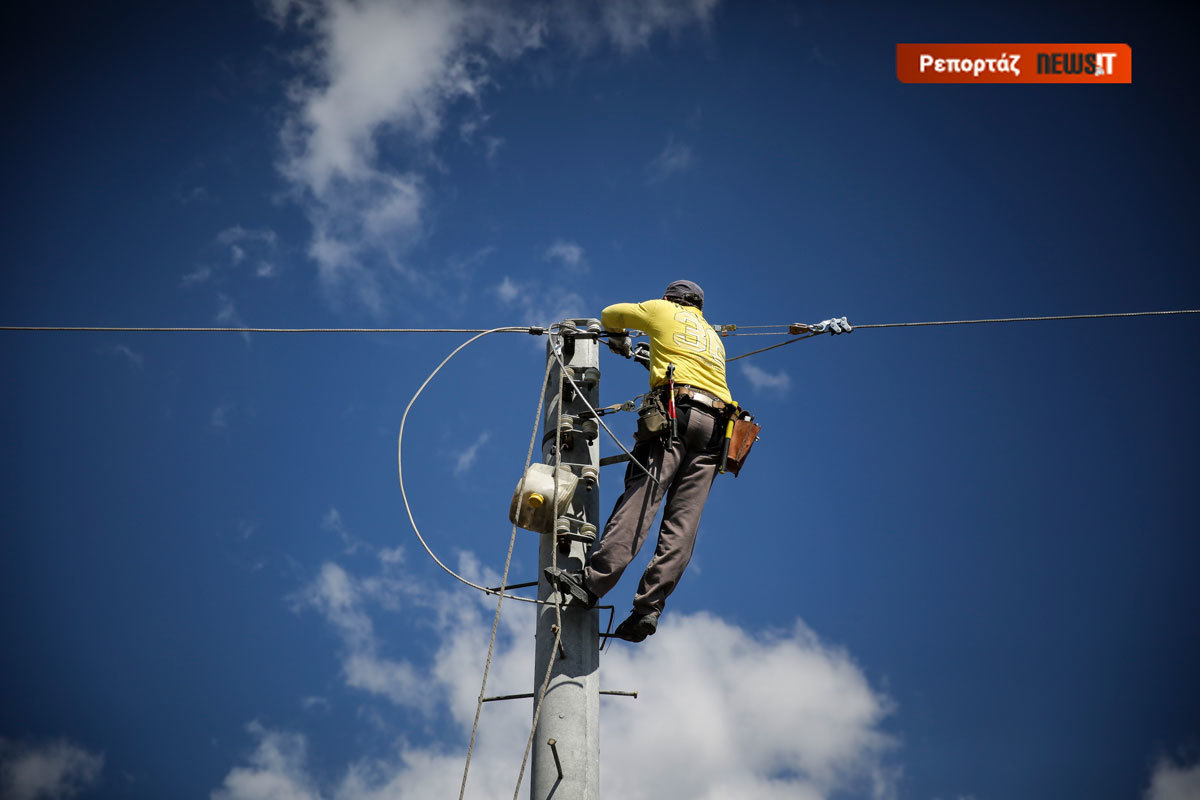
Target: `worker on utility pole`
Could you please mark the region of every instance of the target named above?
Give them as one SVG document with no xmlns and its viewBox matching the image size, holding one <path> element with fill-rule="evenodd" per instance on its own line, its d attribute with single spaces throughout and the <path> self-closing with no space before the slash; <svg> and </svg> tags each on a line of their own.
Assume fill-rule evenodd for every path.
<svg viewBox="0 0 1200 800">
<path fill-rule="evenodd" d="M 649 335 L 648 359 L 642 343 L 637 358 L 650 369 L 650 391 L 642 405 L 632 458 L 645 465 L 654 478 L 631 463 L 625 473 L 625 487 L 584 570 L 575 572 L 547 567 L 547 578 L 575 604 L 590 608 L 613 587 L 642 547 L 664 496 L 667 501 L 654 555 L 641 578 L 630 615 L 614 630 L 617 637 L 636 643 L 655 633 L 666 599 L 676 587 L 692 555 L 701 514 L 713 482 L 722 465 L 726 423 L 736 408 L 726 382 L 725 353 L 721 337 L 703 317 L 704 292 L 695 282 L 683 280 L 670 283 L 661 299 L 611 305 L 602 311 L 601 320 L 611 351 L 626 357 L 635 357 L 627 329 L 643 330 Z M 852 330 L 843 318 L 826 327 L 833 334 Z"/>
</svg>

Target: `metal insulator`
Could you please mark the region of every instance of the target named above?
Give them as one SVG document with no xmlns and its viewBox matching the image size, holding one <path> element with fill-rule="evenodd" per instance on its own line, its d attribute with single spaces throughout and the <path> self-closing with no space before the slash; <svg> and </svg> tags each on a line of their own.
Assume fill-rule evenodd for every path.
<svg viewBox="0 0 1200 800">
<path fill-rule="evenodd" d="M 591 523 L 582 523 L 578 532 L 578 536 L 587 543 L 590 544 L 595 542 L 597 537 L 597 526 Z"/>
<path fill-rule="evenodd" d="M 593 418 L 585 419 L 581 422 L 581 430 L 583 434 L 588 440 L 589 444 L 597 437 L 599 428 L 598 425 L 597 420 Z"/>
<path fill-rule="evenodd" d="M 587 330 L 589 334 L 597 334 L 601 333 L 601 327 L 599 321 L 593 320 L 588 323 Z"/>
<path fill-rule="evenodd" d="M 561 415 L 559 419 L 559 430 L 560 434 L 565 436 L 573 431 L 574 427 L 574 419 L 569 415 Z"/>
</svg>

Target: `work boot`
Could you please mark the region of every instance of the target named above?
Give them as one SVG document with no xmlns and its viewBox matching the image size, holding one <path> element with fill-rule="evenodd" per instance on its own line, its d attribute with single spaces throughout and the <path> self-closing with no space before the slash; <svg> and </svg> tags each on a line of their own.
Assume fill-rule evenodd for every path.
<svg viewBox="0 0 1200 800">
<path fill-rule="evenodd" d="M 569 572 L 564 569 L 549 566 L 544 569 L 544 573 L 551 585 L 568 598 L 567 605 L 589 609 L 594 607 L 598 598 L 584 586 L 583 571 Z"/>
<path fill-rule="evenodd" d="M 651 612 L 643 615 L 635 610 L 615 629 L 614 634 L 617 638 L 636 643 L 641 642 L 656 632 L 659 612 Z"/>
</svg>

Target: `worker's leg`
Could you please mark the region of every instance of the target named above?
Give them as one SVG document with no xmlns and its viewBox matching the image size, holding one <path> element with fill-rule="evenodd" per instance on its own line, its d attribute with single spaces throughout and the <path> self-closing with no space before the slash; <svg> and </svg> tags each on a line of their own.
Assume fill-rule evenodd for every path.
<svg viewBox="0 0 1200 800">
<path fill-rule="evenodd" d="M 666 499 L 666 506 L 654 556 L 643 574 L 633 605 L 635 613 L 662 612 L 666 600 L 678 583 L 691 558 L 702 512 L 716 474 L 720 452 L 720 437 L 716 417 L 693 407 L 687 410 L 688 417 L 684 439 L 688 449 L 681 459 Z"/>
<path fill-rule="evenodd" d="M 633 456 L 658 478 L 658 483 L 650 479 L 642 469 L 630 462 L 625 474 L 625 490 L 617 501 L 597 547 L 593 552 L 585 573 L 584 586 L 597 597 L 601 597 L 615 586 L 628 564 L 634 559 L 644 543 L 651 525 L 678 465 L 686 451 L 683 443 L 677 440 L 669 451 L 665 449 L 662 439 L 638 444 L 632 452 Z"/>
</svg>

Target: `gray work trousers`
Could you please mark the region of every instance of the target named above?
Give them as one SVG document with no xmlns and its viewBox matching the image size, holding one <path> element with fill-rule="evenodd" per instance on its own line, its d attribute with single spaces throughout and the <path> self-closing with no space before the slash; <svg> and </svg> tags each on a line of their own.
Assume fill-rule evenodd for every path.
<svg viewBox="0 0 1200 800">
<path fill-rule="evenodd" d="M 633 604 L 635 613 L 661 612 L 667 598 L 675 588 L 691 558 L 703 508 L 716 475 L 724 431 L 720 419 L 708 408 L 680 403 L 677 407 L 678 434 L 671 448 L 665 448 L 666 437 L 637 444 L 631 454 L 659 479 L 657 485 L 638 467 L 630 462 L 625 473 L 625 489 L 616 504 L 585 572 L 584 585 L 599 598 L 616 585 L 625 569 L 641 549 L 664 496 L 666 503 L 655 552 L 642 577 Z"/>
</svg>

